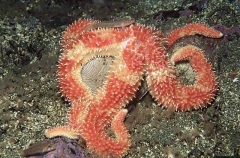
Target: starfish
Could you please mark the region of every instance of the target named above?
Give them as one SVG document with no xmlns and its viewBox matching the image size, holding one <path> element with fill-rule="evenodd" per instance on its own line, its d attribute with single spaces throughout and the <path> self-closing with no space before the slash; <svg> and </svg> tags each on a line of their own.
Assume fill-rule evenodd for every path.
<svg viewBox="0 0 240 158">
<path fill-rule="evenodd" d="M 202 51 L 193 45 L 189 45 L 181 48 L 168 59 L 166 51 L 171 47 L 174 42 L 183 37 L 198 34 L 213 38 L 220 38 L 222 33 L 202 24 L 194 23 L 175 30 L 166 37 L 158 30 L 135 23 L 127 19 L 121 21 L 105 23 L 92 20 L 79 20 L 69 26 L 63 34 L 61 45 L 63 50 L 58 67 L 58 76 L 61 92 L 66 99 L 70 102 L 71 106 L 69 113 L 69 120 L 67 125 L 53 128 L 46 130 L 45 135 L 49 138 L 57 136 L 65 136 L 74 139 L 78 139 L 81 135 L 85 140 L 88 148 L 102 157 L 121 157 L 125 155 L 130 147 L 130 136 L 123 122 L 128 111 L 124 108 L 134 96 L 145 74 L 146 79 L 151 95 L 155 98 L 158 103 L 178 111 L 186 111 L 203 107 L 212 101 L 217 90 L 216 78 L 213 72 L 211 65 L 207 61 Z M 94 91 L 91 90 L 80 75 L 83 68 L 89 61 L 100 57 L 114 57 L 112 64 L 109 68 L 105 82 Z M 175 63 L 187 60 L 196 72 L 196 81 L 191 85 L 181 85 L 177 77 Z M 114 133 L 114 136 L 110 136 L 105 130 L 110 127 Z M 167 40 L 167 47 L 161 45 L 162 40 Z"/>
</svg>

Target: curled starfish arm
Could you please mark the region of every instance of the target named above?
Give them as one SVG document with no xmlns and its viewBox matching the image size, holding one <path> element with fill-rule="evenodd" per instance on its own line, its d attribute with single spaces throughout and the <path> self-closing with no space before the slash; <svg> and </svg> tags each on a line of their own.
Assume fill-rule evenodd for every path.
<svg viewBox="0 0 240 158">
<path fill-rule="evenodd" d="M 194 84 L 189 86 L 180 85 L 178 94 L 186 94 L 190 97 L 188 98 L 184 96 L 180 97 L 175 96 L 179 103 L 179 109 L 184 111 L 186 110 L 193 109 L 197 109 L 198 107 L 202 107 L 210 103 L 213 99 L 217 90 L 217 82 L 212 68 L 210 64 L 205 57 L 203 52 L 198 48 L 194 46 L 190 45 L 188 45 L 178 50 L 171 58 L 171 62 L 174 64 L 178 62 L 187 60 L 195 71 L 196 73 L 196 80 Z M 190 108 L 189 109 L 185 108 L 187 107 L 184 102 L 186 100 L 187 102 L 192 104 Z M 179 101 L 182 100 L 182 103 Z"/>
<path fill-rule="evenodd" d="M 198 48 L 194 46 L 190 45 L 182 48 L 177 51 L 171 58 L 172 63 L 169 63 L 168 67 L 163 68 L 156 70 L 152 73 L 149 73 L 147 80 L 150 86 L 151 91 L 150 92 L 155 99 L 161 104 L 175 110 L 186 111 L 199 108 L 204 106 L 212 101 L 215 95 L 217 88 L 216 78 L 211 67 L 210 63 L 208 63 L 202 51 Z M 196 80 L 193 85 L 185 85 L 181 84 L 177 78 L 175 69 L 172 65 L 181 61 L 188 61 L 196 73 Z"/>
<path fill-rule="evenodd" d="M 135 85 L 131 86 L 119 79 L 112 75 L 109 76 L 113 76 L 108 79 L 108 83 L 106 86 L 106 93 L 99 102 L 93 104 L 89 107 L 88 114 L 83 125 L 81 129 L 81 135 L 86 141 L 88 148 L 92 150 L 99 155 L 103 157 L 121 157 L 125 155 L 129 149 L 130 145 L 130 138 L 127 130 L 123 122 L 127 113 L 126 109 L 120 108 L 127 103 L 126 102 L 132 98 L 136 90 L 140 83 L 137 82 Z M 112 132 L 109 133 L 109 129 L 111 129 Z M 111 124 L 110 128 L 107 127 Z"/>
<path fill-rule="evenodd" d="M 125 150 L 126 152 L 129 146 L 130 148 L 130 138 L 129 133 L 128 133 L 126 128 L 123 122 L 128 111 L 127 109 L 122 109 L 122 111 L 121 109 L 113 119 L 111 123 L 111 126 L 114 131 L 114 132 L 116 136 L 116 140 L 119 142 L 121 142 L 125 144 L 124 147 L 125 145 Z"/>
<path fill-rule="evenodd" d="M 111 130 L 114 134 L 114 136 L 109 136 L 106 131 L 107 126 L 103 127 L 104 126 L 99 126 L 95 121 L 94 123 L 95 118 L 90 118 L 93 122 L 86 124 L 85 127 L 89 126 L 87 130 L 86 128 L 82 129 L 83 133 L 82 133 L 84 138 L 85 138 L 87 146 L 101 157 L 121 157 L 125 155 L 129 149 L 131 143 L 130 142 L 130 137 L 126 128 L 124 124 L 124 120 L 127 113 L 127 109 L 123 109 L 116 113 L 111 122 Z M 95 120 L 99 120 L 101 118 L 99 118 Z M 101 115 L 104 113 L 100 114 Z"/>
<path fill-rule="evenodd" d="M 167 43 L 168 47 L 169 47 L 175 42 L 179 39 L 185 36 L 189 36 L 197 34 L 206 36 L 207 37 L 215 38 L 219 38 L 223 36 L 224 35 L 220 32 L 203 24 L 195 23 L 191 24 L 190 24 L 183 27 L 175 30 L 170 33 L 167 37 Z"/>
</svg>

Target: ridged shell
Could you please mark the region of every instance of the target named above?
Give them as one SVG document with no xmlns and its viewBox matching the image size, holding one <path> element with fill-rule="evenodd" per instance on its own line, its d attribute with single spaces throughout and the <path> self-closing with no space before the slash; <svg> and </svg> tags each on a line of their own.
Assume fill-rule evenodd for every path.
<svg viewBox="0 0 240 158">
<path fill-rule="evenodd" d="M 95 57 L 91 59 L 83 66 L 83 67 L 80 73 L 82 80 L 86 85 L 92 92 L 94 94 L 98 88 L 102 86 L 106 80 L 107 78 L 110 67 L 112 64 L 114 60 L 114 57 Z"/>
</svg>

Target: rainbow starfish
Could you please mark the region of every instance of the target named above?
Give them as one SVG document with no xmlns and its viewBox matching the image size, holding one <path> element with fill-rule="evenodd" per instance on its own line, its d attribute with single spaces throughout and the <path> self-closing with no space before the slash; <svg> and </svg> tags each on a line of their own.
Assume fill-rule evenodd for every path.
<svg viewBox="0 0 240 158">
<path fill-rule="evenodd" d="M 173 109 L 181 111 L 185 111 L 199 108 L 204 106 L 212 101 L 217 90 L 216 78 L 210 65 L 199 48 L 189 45 L 179 49 L 169 60 L 167 56 L 166 49 L 160 43 L 164 39 L 168 41 L 167 49 L 176 41 L 181 37 L 198 34 L 214 38 L 220 38 L 223 34 L 202 24 L 195 23 L 187 25 L 172 32 L 165 39 L 161 32 L 152 28 L 146 27 L 128 20 L 112 23 L 106 23 L 90 20 L 79 20 L 68 27 L 64 34 L 61 42 L 63 50 L 58 67 L 58 77 L 62 94 L 68 99 L 71 104 L 71 108 L 69 114 L 69 120 L 67 125 L 53 128 L 46 131 L 46 136 L 50 138 L 57 136 L 64 136 L 76 139 L 80 136 L 84 138 L 88 147 L 99 155 L 105 157 L 121 157 L 126 154 L 130 146 L 130 136 L 123 122 L 127 113 L 125 106 L 134 96 L 145 73 L 151 96 L 152 95 L 158 103 Z M 86 63 L 93 58 L 98 57 L 110 57 L 114 57 L 114 61 L 111 66 L 105 82 L 93 93 L 79 75 L 81 70 Z M 188 86 L 180 84 L 176 74 L 176 69 L 173 64 L 187 59 L 196 73 L 196 80 L 194 84 Z M 106 128 L 110 125 L 115 134 L 115 138 L 111 138 L 106 132 Z"/>
</svg>

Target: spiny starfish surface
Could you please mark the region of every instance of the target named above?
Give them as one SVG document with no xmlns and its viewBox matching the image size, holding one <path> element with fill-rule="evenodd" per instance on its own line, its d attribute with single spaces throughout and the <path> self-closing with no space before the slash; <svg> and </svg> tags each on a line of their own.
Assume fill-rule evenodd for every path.
<svg viewBox="0 0 240 158">
<path fill-rule="evenodd" d="M 166 37 L 158 30 L 135 23 L 127 20 L 114 23 L 104 23 L 92 20 L 78 20 L 67 28 L 63 35 L 61 45 L 63 50 L 58 67 L 58 77 L 62 94 L 66 97 L 71 104 L 68 125 L 49 129 L 45 133 L 47 137 L 64 136 L 76 139 L 80 136 L 84 138 L 89 149 L 95 152 L 102 157 L 121 157 L 126 154 L 130 146 L 130 137 L 123 122 L 128 111 L 123 108 L 134 96 L 145 74 L 150 93 L 157 102 L 167 107 L 180 111 L 185 111 L 199 108 L 204 106 L 212 101 L 217 90 L 216 78 L 214 74 L 211 66 L 207 61 L 202 51 L 193 45 L 189 45 L 181 48 L 171 56 L 169 61 L 166 51 L 174 42 L 183 37 L 198 34 L 213 38 L 220 38 L 222 33 L 202 24 L 194 23 L 175 30 Z M 105 82 L 93 93 L 89 87 L 84 83 L 80 75 L 81 70 L 86 63 L 92 59 L 98 57 L 111 57 L 115 58 L 110 68 Z M 191 85 L 182 85 L 177 78 L 175 64 L 186 59 L 190 64 L 196 73 L 196 81 Z M 109 125 L 116 136 L 113 138 L 106 133 L 106 129 Z M 160 43 L 165 39 L 168 45 L 164 48 Z"/>
</svg>

